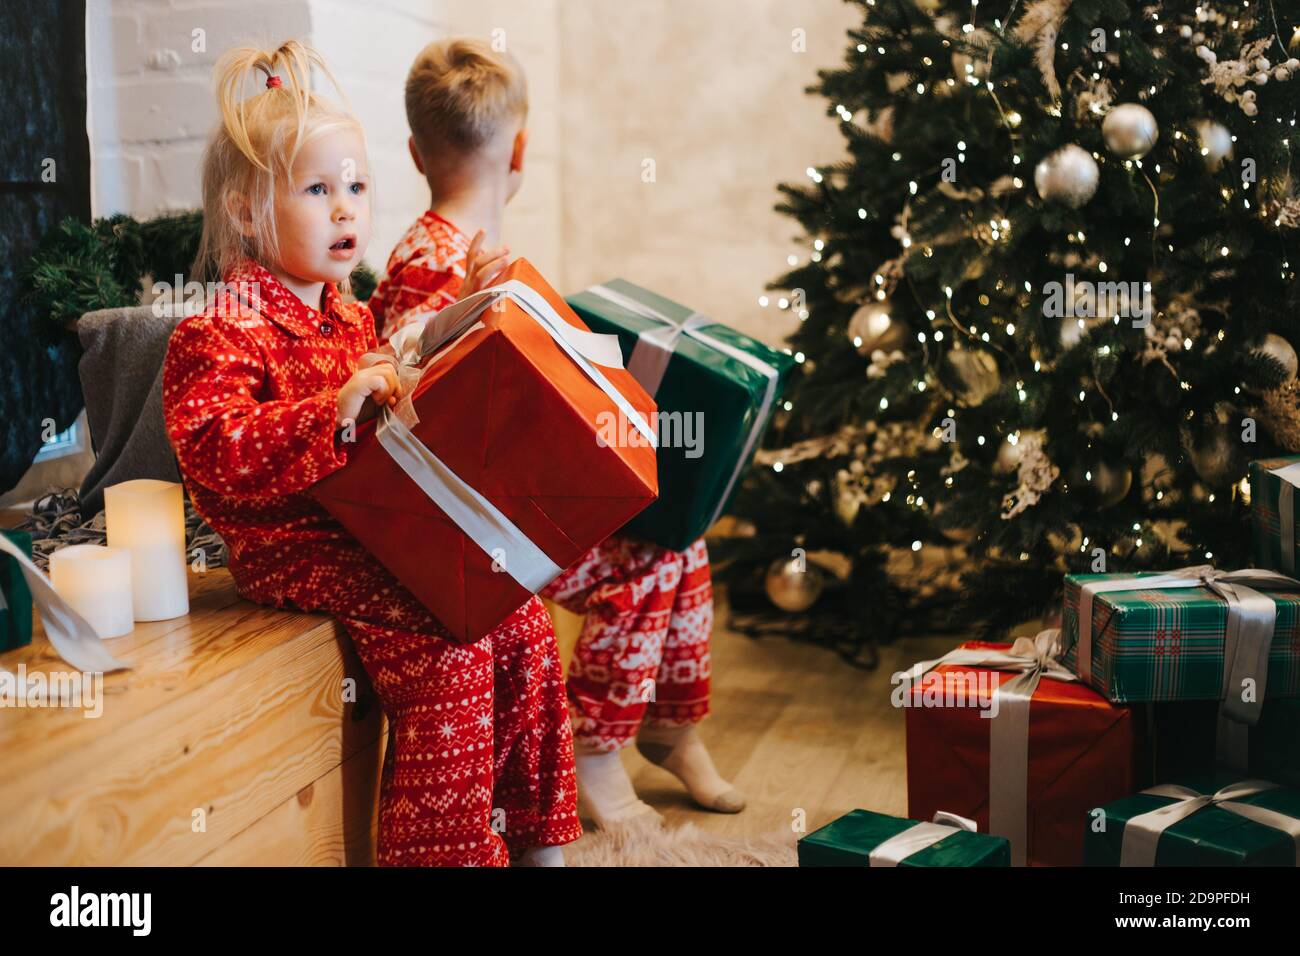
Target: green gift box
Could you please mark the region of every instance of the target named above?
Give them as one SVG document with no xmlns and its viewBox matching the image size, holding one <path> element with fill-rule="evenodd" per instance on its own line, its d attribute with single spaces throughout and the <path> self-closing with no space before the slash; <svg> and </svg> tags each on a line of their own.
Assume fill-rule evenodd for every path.
<svg viewBox="0 0 1300 956">
<path fill-rule="evenodd" d="M 926 826 L 915 821 L 858 809 L 850 812 L 799 840 L 797 850 L 799 867 L 869 867 L 873 853 L 879 853 L 885 842 L 919 826 Z M 898 860 L 896 865 L 908 867 L 1010 867 L 1010 846 L 1007 838 L 973 832 L 957 827 L 948 827 L 952 832 Z"/>
<path fill-rule="evenodd" d="M 31 594 L 18 561 L 10 555 L 0 552 L 0 652 L 31 644 L 33 617 Z M 30 558 L 32 554 L 32 539 L 30 533 L 19 531 L 0 531 L 0 533 Z"/>
<path fill-rule="evenodd" d="M 1220 704 L 1208 701 L 1151 704 L 1150 731 L 1151 779 L 1164 780 L 1212 774 L 1216 768 L 1216 738 Z M 1263 778 L 1300 790 L 1300 698 L 1281 699 L 1270 697 L 1263 702 L 1259 722 L 1247 730 L 1245 774 L 1253 778 Z"/>
<path fill-rule="evenodd" d="M 1146 791 L 1109 803 L 1086 819 L 1085 866 L 1147 865 L 1168 866 L 1296 866 L 1300 843 L 1300 791 L 1279 787 L 1250 792 L 1265 781 L 1247 781 L 1235 774 L 1218 774 L 1208 777 L 1193 777 L 1178 781 L 1178 786 L 1187 788 L 1182 797 Z M 1219 801 L 1186 805 L 1191 812 L 1154 835 L 1154 859 L 1125 844 L 1136 837 L 1128 822 L 1139 816 L 1186 801 L 1191 793 L 1221 796 Z M 1147 818 L 1146 828 L 1156 821 Z M 1126 848 L 1132 854 L 1125 860 Z"/>
<path fill-rule="evenodd" d="M 1065 575 L 1062 635 L 1067 650 L 1062 662 L 1112 702 L 1220 700 L 1224 692 L 1224 650 L 1228 608 L 1226 601 L 1204 586 L 1135 588 L 1094 594 L 1092 601 L 1090 668 L 1082 668 L 1079 660 L 1081 591 L 1090 582 L 1160 576 L 1155 572 L 1132 575 L 1108 574 Z M 1300 589 L 1268 589 L 1267 594 L 1277 604 L 1274 633 L 1269 650 L 1266 689 L 1267 699 L 1300 696 Z"/>
<path fill-rule="evenodd" d="M 1300 456 L 1250 461 L 1248 475 L 1251 492 L 1251 511 L 1253 563 L 1256 567 L 1274 570 L 1296 577 L 1296 546 L 1300 539 L 1297 533 L 1297 513 L 1294 504 L 1294 487 L 1300 480 Z M 1282 532 L 1282 516 L 1288 514 L 1289 533 L 1284 536 Z"/>
<path fill-rule="evenodd" d="M 592 331 L 617 335 L 627 368 L 655 399 L 659 411 L 658 500 L 626 525 L 625 531 L 674 550 L 685 550 L 717 520 L 729 503 L 773 413 L 793 358 L 670 300 L 621 279 L 613 279 L 565 299 Z"/>
</svg>

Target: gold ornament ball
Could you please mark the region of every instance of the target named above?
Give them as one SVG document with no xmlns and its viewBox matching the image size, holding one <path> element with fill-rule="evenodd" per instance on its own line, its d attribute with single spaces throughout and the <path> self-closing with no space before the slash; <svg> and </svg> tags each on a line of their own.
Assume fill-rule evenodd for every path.
<svg viewBox="0 0 1300 956">
<path fill-rule="evenodd" d="M 1001 382 L 996 359 L 988 351 L 965 349 L 953 349 L 948 353 L 946 361 L 950 386 L 957 397 L 968 407 L 978 406 L 1000 388 Z"/>
<path fill-rule="evenodd" d="M 789 557 L 776 559 L 769 567 L 765 579 L 765 589 L 769 598 L 776 607 L 791 613 L 802 613 L 812 606 L 820 596 L 824 587 L 824 578 L 819 568 L 802 558 Z"/>
<path fill-rule="evenodd" d="M 1130 160 L 1142 158 L 1152 149 L 1160 135 L 1155 117 L 1146 107 L 1135 103 L 1126 103 L 1115 107 L 1105 118 L 1102 125 L 1102 132 L 1108 149 L 1121 158 Z"/>
<path fill-rule="evenodd" d="M 1291 36 L 1287 48 L 1290 55 L 1296 57 L 1300 57 L 1300 26 L 1297 26 Z"/>
<path fill-rule="evenodd" d="M 860 354 L 867 355 L 878 349 L 889 352 L 899 348 L 905 340 L 906 330 L 902 323 L 891 318 L 889 300 L 872 300 L 862 304 L 855 312 L 848 323 L 848 337 Z"/>
<path fill-rule="evenodd" d="M 1276 334 L 1270 333 L 1265 336 L 1263 342 L 1253 350 L 1268 356 L 1283 366 L 1286 372 L 1286 382 L 1295 381 L 1300 366 L 1295 349 L 1286 339 Z"/>
<path fill-rule="evenodd" d="M 1093 198 L 1099 183 L 1099 168 L 1092 155 L 1077 144 L 1068 144 L 1059 148 L 1040 161 L 1035 168 L 1034 177 L 1035 186 L 1039 194 L 1044 200 L 1065 205 L 1073 209 L 1080 208 Z"/>
<path fill-rule="evenodd" d="M 1091 492 L 1094 502 L 1099 509 L 1107 509 L 1117 504 L 1127 496 L 1132 485 L 1132 469 L 1124 462 L 1114 464 L 1099 460 L 1077 463 L 1071 471 L 1071 486 L 1087 487 Z"/>
<path fill-rule="evenodd" d="M 1192 448 L 1189 456 L 1194 469 L 1203 482 L 1212 489 L 1224 489 L 1244 477 L 1247 464 L 1240 436 L 1230 424 L 1216 423 L 1207 430 L 1199 442 Z"/>
</svg>

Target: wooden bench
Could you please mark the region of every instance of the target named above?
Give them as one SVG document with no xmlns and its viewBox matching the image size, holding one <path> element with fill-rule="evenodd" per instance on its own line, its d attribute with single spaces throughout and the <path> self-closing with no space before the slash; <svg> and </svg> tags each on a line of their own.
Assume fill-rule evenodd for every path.
<svg viewBox="0 0 1300 956">
<path fill-rule="evenodd" d="M 226 570 L 191 576 L 191 611 L 187 616 L 164 622 L 138 623 L 131 634 L 108 642 L 112 653 L 136 666 L 102 677 L 102 716 L 89 719 L 82 707 L 0 708 L 0 865 L 373 865 L 379 782 L 388 724 L 344 629 L 324 616 L 267 609 L 240 599 Z M 72 668 L 56 656 L 38 625 L 31 645 L 0 654 L 0 669 L 66 673 Z M 344 702 L 344 678 L 355 678 L 356 702 Z"/>
</svg>

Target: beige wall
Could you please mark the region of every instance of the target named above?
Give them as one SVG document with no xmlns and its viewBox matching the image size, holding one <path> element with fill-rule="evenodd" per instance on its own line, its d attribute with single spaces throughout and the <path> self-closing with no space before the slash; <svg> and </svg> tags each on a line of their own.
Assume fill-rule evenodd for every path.
<svg viewBox="0 0 1300 956">
<path fill-rule="evenodd" d="M 790 253 L 806 258 L 808 249 L 796 243 L 798 224 L 774 212 L 778 181 L 806 181 L 805 168 L 842 158 L 843 141 L 821 98 L 803 93 L 819 69 L 841 63 L 850 26 L 860 25 L 855 8 L 832 0 L 563 0 L 445 2 L 441 18 L 453 32 L 488 33 L 499 26 L 530 75 L 530 167 L 507 220 L 507 239 L 514 252 L 529 256 L 567 292 L 617 275 L 645 285 L 776 345 L 795 323 L 787 311 L 757 305 L 766 283 L 786 271 Z M 792 31 L 803 29 L 807 52 L 792 51 Z M 643 160 L 655 161 L 655 182 L 642 182 Z"/>
</svg>

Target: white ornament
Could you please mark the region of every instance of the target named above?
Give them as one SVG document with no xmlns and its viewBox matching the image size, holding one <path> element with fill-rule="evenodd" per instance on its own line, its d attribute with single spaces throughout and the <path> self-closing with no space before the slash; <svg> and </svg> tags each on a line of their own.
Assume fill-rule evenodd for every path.
<svg viewBox="0 0 1300 956">
<path fill-rule="evenodd" d="M 1223 125 L 1211 120 L 1203 120 L 1197 125 L 1203 156 L 1208 169 L 1213 172 L 1220 169 L 1224 161 L 1232 156 L 1233 146 L 1231 133 Z"/>
<path fill-rule="evenodd" d="M 1270 332 L 1254 351 L 1268 356 L 1282 365 L 1286 373 L 1287 382 L 1294 381 L 1300 368 L 1300 361 L 1294 348 L 1286 339 Z"/>
<path fill-rule="evenodd" d="M 1099 169 L 1091 154 L 1076 144 L 1068 144 L 1061 147 L 1040 161 L 1035 169 L 1034 178 L 1036 188 L 1040 196 L 1047 201 L 1060 203 L 1076 209 L 1087 203 L 1095 194 L 1099 181 Z"/>
<path fill-rule="evenodd" d="M 1156 143 L 1159 133 L 1155 117 L 1147 108 L 1139 104 L 1127 103 L 1116 107 L 1106 117 L 1102 125 L 1102 131 L 1108 150 L 1123 159 L 1138 159 L 1146 155 Z"/>
</svg>

